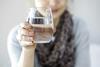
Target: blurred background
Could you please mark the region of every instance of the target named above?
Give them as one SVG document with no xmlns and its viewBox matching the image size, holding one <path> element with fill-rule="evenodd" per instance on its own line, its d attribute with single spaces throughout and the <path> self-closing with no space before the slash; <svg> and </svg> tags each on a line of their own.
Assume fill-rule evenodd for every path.
<svg viewBox="0 0 100 67">
<path fill-rule="evenodd" d="M 90 34 L 90 42 L 91 48 L 90 46 L 91 62 L 91 67 L 100 67 L 100 57 L 99 59 L 100 55 L 100 29 L 99 31 L 100 25 L 100 7 L 99 9 L 100 0 L 69 0 L 70 2 L 69 6 L 70 5 L 71 6 L 70 9 L 71 9 L 73 14 L 80 17 L 81 18 L 85 21 L 86 21 L 87 26 Z M 7 42 L 7 36 L 9 32 L 13 27 L 22 22 L 24 22 L 25 18 L 27 15 L 27 11 L 30 6 L 33 6 L 28 4 L 30 3 L 26 3 L 26 1 L 24 0 L 0 0 L 0 67 L 11 67 L 10 65 L 10 61 L 8 56 L 7 47 L 6 40 Z"/>
</svg>

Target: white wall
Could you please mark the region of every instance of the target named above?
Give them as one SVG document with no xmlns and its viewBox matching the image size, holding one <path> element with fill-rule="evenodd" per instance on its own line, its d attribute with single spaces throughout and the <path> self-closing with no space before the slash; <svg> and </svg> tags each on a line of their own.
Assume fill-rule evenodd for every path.
<svg viewBox="0 0 100 67">
<path fill-rule="evenodd" d="M 94 43 L 100 44 L 100 29 L 99 31 L 100 27 L 100 9 L 99 5 L 100 7 L 99 3 L 100 5 L 100 0 L 75 0 L 73 4 L 74 4 L 73 8 L 74 6 L 74 10 L 75 14 L 79 16 L 84 19 L 87 23 L 89 29 L 91 42 Z"/>
<path fill-rule="evenodd" d="M 25 8 L 25 2 L 22 2 L 25 0 L 0 0 L 0 67 L 10 67 L 10 64 L 7 51 L 7 47 L 6 42 L 8 33 L 11 29 L 13 27 L 17 24 L 21 22 L 23 22 L 25 15 L 26 6 Z"/>
<path fill-rule="evenodd" d="M 91 60 L 91 67 L 100 67 L 100 44 L 91 44 L 90 48 Z"/>
<path fill-rule="evenodd" d="M 17 24 L 24 21 L 26 13 L 27 6 L 25 6 L 25 2 L 24 1 L 26 0 L 0 0 L 0 67 L 10 67 L 10 64 L 7 51 L 6 42 L 7 37 L 8 33 L 12 27 L 13 27 Z M 99 20 L 100 16 L 100 7 L 99 9 L 100 0 L 75 0 L 73 4 L 72 2 L 74 9 L 73 13 L 74 12 L 77 15 L 83 18 L 87 23 L 89 30 L 91 37 L 90 35 L 91 41 L 91 42 L 95 43 L 99 43 L 100 45 L 100 29 L 99 31 L 100 25 L 100 18 Z"/>
</svg>

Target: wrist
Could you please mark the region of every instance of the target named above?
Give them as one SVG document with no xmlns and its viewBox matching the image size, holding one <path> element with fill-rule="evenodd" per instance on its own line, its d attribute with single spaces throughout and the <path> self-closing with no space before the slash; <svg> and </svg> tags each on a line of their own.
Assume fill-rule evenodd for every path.
<svg viewBox="0 0 100 67">
<path fill-rule="evenodd" d="M 31 46 L 26 46 L 22 47 L 22 50 L 27 51 L 34 51 L 36 47 L 36 45 L 29 45 Z"/>
</svg>

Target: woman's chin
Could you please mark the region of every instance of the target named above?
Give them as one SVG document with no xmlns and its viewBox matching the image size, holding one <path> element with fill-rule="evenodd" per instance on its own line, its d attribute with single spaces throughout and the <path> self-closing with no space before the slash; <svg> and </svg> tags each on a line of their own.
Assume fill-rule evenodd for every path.
<svg viewBox="0 0 100 67">
<path fill-rule="evenodd" d="M 60 11 L 52 12 L 53 16 L 53 19 L 57 19 L 58 18 L 63 14 L 64 10 L 58 10 Z"/>
</svg>

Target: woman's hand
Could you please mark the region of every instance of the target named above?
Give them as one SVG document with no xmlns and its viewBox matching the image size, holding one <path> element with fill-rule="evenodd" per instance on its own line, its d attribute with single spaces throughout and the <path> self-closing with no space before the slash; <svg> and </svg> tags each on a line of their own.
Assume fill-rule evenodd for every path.
<svg viewBox="0 0 100 67">
<path fill-rule="evenodd" d="M 31 26 L 32 25 L 26 22 L 25 23 L 21 23 L 20 26 L 19 31 L 18 29 L 18 34 L 17 38 L 20 43 L 21 46 L 25 48 L 36 48 L 36 44 L 34 42 L 34 36 L 33 27 Z"/>
</svg>

